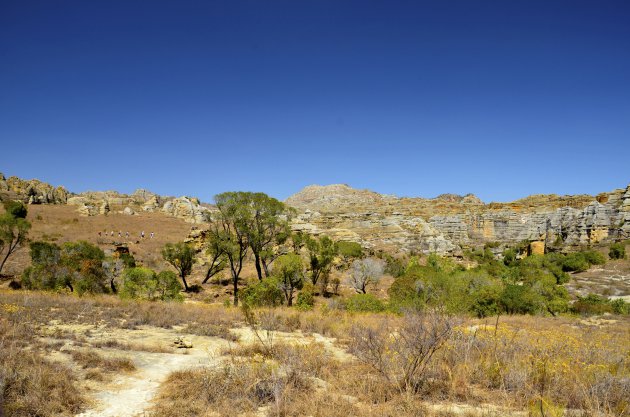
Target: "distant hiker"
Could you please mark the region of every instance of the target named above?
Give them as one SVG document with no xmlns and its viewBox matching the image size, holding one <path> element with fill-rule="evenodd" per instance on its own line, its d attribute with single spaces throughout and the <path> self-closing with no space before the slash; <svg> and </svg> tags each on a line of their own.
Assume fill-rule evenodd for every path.
<svg viewBox="0 0 630 417">
<path fill-rule="evenodd" d="M 122 233 L 123 232 L 119 231 L 118 236 L 120 239 L 122 237 Z"/>
<path fill-rule="evenodd" d="M 145 236 L 145 232 L 143 230 L 141 233 L 141 238 L 145 239 L 144 238 Z"/>
<path fill-rule="evenodd" d="M 112 238 L 114 236 L 114 232 L 112 229 L 111 234 Z"/>
<path fill-rule="evenodd" d="M 129 233 L 127 230 L 126 234 L 126 238 L 129 238 Z"/>
<path fill-rule="evenodd" d="M 150 238 L 153 239 L 154 236 L 154 232 L 151 232 L 150 234 Z"/>
</svg>

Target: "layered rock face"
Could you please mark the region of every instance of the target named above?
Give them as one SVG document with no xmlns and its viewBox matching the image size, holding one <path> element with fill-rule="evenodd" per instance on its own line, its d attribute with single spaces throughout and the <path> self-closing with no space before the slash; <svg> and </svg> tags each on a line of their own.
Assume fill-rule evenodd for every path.
<svg viewBox="0 0 630 417">
<path fill-rule="evenodd" d="M 526 240 L 546 244 L 559 242 L 567 246 L 577 246 L 611 241 L 618 238 L 630 237 L 630 187 L 594 196 L 583 195 L 577 196 L 538 195 L 508 203 L 495 203 L 485 204 L 473 195 L 460 196 L 445 194 L 433 199 L 417 198 L 399 198 L 363 190 L 356 190 L 346 185 L 310 186 L 285 201 L 300 211 L 293 225 L 294 230 L 301 230 L 316 234 L 325 233 L 337 239 L 356 241 L 368 247 L 392 251 L 436 252 L 443 254 L 457 254 L 463 248 L 475 246 L 490 242 L 514 243 Z"/>
<path fill-rule="evenodd" d="M 70 194 L 64 187 L 54 187 L 48 184 L 35 179 L 31 180 L 23 180 L 17 177 L 9 177 L 7 180 L 1 172 L 0 175 L 0 200 L 5 198 L 9 199 L 20 200 L 26 203 L 33 204 L 65 204 Z"/>
</svg>

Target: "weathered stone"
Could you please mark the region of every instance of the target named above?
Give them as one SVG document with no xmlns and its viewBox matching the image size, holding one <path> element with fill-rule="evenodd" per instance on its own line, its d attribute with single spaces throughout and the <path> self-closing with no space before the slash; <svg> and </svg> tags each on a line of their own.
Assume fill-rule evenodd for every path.
<svg viewBox="0 0 630 417">
<path fill-rule="evenodd" d="M 124 211 L 123 209 L 123 214 L 128 215 L 134 215 L 136 214 L 134 210 L 129 207 L 125 207 Z"/>
<path fill-rule="evenodd" d="M 536 195 L 509 203 L 484 203 L 472 194 L 463 197 L 451 194 L 445 194 L 433 199 L 417 198 L 401 198 L 381 195 L 367 190 L 355 190 L 345 185 L 310 186 L 286 200 L 288 204 L 301 210 L 292 223 L 292 228 L 315 234 L 327 234 L 334 238 L 346 238 L 357 241 L 366 247 L 390 250 L 433 252 L 454 254 L 464 247 L 482 245 L 487 242 L 517 243 L 523 241 L 561 242 L 565 245 L 574 246 L 608 242 L 619 237 L 630 237 L 630 188 L 600 194 L 596 197 L 584 195 L 578 196 Z"/>
<path fill-rule="evenodd" d="M 162 208 L 162 211 L 176 217 L 181 218 L 188 222 L 195 223 L 203 223 L 207 221 L 210 211 L 207 207 L 201 206 L 199 200 L 195 198 L 181 197 L 166 202 Z"/>
</svg>

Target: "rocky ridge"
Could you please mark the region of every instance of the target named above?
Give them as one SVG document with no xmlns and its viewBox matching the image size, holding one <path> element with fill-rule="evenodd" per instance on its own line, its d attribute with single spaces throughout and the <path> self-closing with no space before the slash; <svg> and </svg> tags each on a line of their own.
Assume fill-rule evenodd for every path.
<svg viewBox="0 0 630 417">
<path fill-rule="evenodd" d="M 586 195 L 569 196 L 547 195 L 535 195 L 507 203 L 485 203 L 472 194 L 465 195 L 443 194 L 435 198 L 413 198 L 379 194 L 372 191 L 355 189 L 343 183 L 325 186 L 313 185 L 288 198 L 285 202 L 299 211 L 292 224 L 293 229 L 316 234 L 326 234 L 338 240 L 356 241 L 369 248 L 393 251 L 451 254 L 457 255 L 465 248 L 478 246 L 488 242 L 514 243 L 529 241 L 536 250 L 543 250 L 547 245 L 580 246 L 630 238 L 630 186 L 594 196 Z M 0 173 L 0 199 L 18 199 L 30 204 L 65 204 L 77 206 L 78 213 L 85 216 L 106 215 L 112 212 L 135 216 L 139 212 L 160 212 L 196 224 L 205 223 L 214 208 L 193 197 L 164 197 L 143 189 L 127 194 L 109 191 L 74 194 L 61 187 L 55 187 L 37 180 L 23 180 L 16 177 L 6 178 Z"/>
<path fill-rule="evenodd" d="M 287 199 L 286 203 L 298 209 L 299 213 L 293 225 L 294 229 L 316 234 L 327 234 L 337 239 L 357 241 L 363 245 L 377 249 L 411 251 L 428 253 L 457 254 L 464 248 L 476 246 L 489 242 L 515 243 L 523 241 L 533 242 L 536 247 L 557 244 L 564 246 L 580 246 L 607 242 L 622 238 L 630 238 L 630 186 L 595 196 L 583 195 L 574 196 L 536 195 L 508 203 L 484 203 L 474 195 L 459 196 L 451 194 L 444 194 L 433 199 L 419 198 L 400 198 L 364 190 L 357 190 L 345 185 L 337 184 L 326 186 L 310 186 Z"/>
</svg>

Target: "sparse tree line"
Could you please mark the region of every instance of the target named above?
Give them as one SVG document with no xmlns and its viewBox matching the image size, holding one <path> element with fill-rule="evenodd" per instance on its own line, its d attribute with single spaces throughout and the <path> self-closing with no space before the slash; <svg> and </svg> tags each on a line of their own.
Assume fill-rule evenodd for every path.
<svg viewBox="0 0 630 417">
<path fill-rule="evenodd" d="M 314 236 L 301 232 L 292 232 L 288 225 L 295 211 L 263 193 L 227 192 L 215 196 L 216 210 L 209 219 L 209 228 L 204 235 L 201 251 L 207 266 L 202 285 L 227 271 L 233 288 L 233 304 L 244 303 L 252 307 L 285 305 L 306 309 L 311 308 L 317 295 L 328 297 L 339 294 L 340 275 L 345 276 L 345 282 L 356 294 L 342 300 L 334 299 L 327 305 L 354 311 L 403 311 L 438 306 L 452 313 L 470 313 L 481 317 L 500 314 L 556 314 L 568 312 L 585 313 L 591 311 L 628 312 L 628 304 L 620 300 L 610 301 L 592 296 L 584 297 L 572 304 L 564 284 L 570 279 L 568 272 L 581 271 L 607 260 L 601 253 L 590 250 L 567 254 L 551 253 L 520 258 L 523 247 L 505 249 L 501 260 L 496 259 L 489 244 L 486 248 L 465 253 L 478 266 L 466 269 L 451 259 L 432 254 L 425 258 L 412 257 L 406 260 L 380 253 L 369 257 L 359 243 L 343 241 L 336 242 L 324 235 Z M 114 293 L 122 297 L 155 300 L 182 300 L 181 291 L 197 291 L 199 285 L 189 285 L 188 279 L 199 256 L 199 250 L 184 242 L 166 244 L 161 256 L 175 271 L 156 272 L 136 265 L 132 255 L 108 256 L 99 248 L 87 242 L 68 242 L 61 245 L 47 242 L 30 242 L 31 265 L 22 274 L 21 284 L 28 289 L 65 290 L 78 293 Z M 27 244 L 30 224 L 26 219 L 27 208 L 20 202 L 4 202 L 6 213 L 0 216 L 0 273 L 9 256 Z M 386 303 L 370 293 L 385 273 L 396 278 L 388 291 L 389 299 Z M 255 267 L 258 281 L 241 288 L 243 266 L 251 260 Z M 612 259 L 625 259 L 625 244 L 613 243 L 608 256 Z"/>
</svg>

